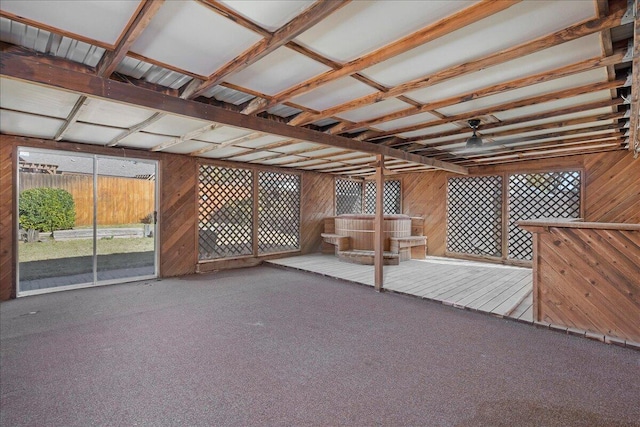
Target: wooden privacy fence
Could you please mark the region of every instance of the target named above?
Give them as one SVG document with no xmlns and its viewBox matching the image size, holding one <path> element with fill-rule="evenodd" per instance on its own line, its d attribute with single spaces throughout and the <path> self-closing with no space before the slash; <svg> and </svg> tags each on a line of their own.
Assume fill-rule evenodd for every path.
<svg viewBox="0 0 640 427">
<path fill-rule="evenodd" d="M 98 176 L 98 202 L 97 217 L 98 225 L 110 225 L 139 223 L 141 219 L 154 211 L 154 201 L 155 181 L 131 178 L 106 176 Z M 89 226 L 93 224 L 93 175 L 56 175 L 21 172 L 19 178 L 21 192 L 28 189 L 45 187 L 66 189 L 73 196 L 76 212 L 76 226 Z"/>
</svg>

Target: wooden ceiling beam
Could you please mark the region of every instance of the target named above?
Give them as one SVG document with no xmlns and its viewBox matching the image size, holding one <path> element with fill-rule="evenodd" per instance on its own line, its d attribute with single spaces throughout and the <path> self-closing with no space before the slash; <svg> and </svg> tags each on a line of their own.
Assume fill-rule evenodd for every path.
<svg viewBox="0 0 640 427">
<path fill-rule="evenodd" d="M 192 156 L 197 156 L 201 155 L 205 153 L 232 146 L 245 142 L 257 139 L 266 135 L 265 133 L 261 132 L 254 132 L 247 135 L 230 139 L 217 144 L 212 143 L 207 146 L 195 151 L 188 153 Z"/>
<path fill-rule="evenodd" d="M 217 107 L 193 101 L 181 99 L 139 88 L 105 78 L 41 64 L 33 59 L 11 54 L 3 54 L 0 58 L 0 74 L 7 77 L 76 92 L 87 96 L 101 98 L 130 104 L 164 113 L 175 114 L 276 135 L 332 146 L 375 154 L 381 154 L 462 174 L 467 174 L 466 168 L 379 145 L 327 134 L 301 127 L 296 127 L 254 116 L 249 116 Z"/>
<path fill-rule="evenodd" d="M 165 0 L 143 0 L 135 18 L 129 24 L 119 39 L 114 50 L 105 53 L 96 67 L 98 76 L 109 77 L 114 71 L 127 54 L 135 41 L 144 30 L 150 23 L 152 19 L 162 6 Z"/>
<path fill-rule="evenodd" d="M 485 142 L 482 147 L 484 148 L 489 147 L 508 145 L 537 140 L 563 137 L 573 135 L 580 135 L 588 133 L 608 131 L 623 128 L 623 123 L 615 123 L 611 124 L 608 124 L 568 130 L 564 130 L 533 135 L 517 137 L 493 142 Z M 466 139 L 458 139 L 444 143 L 439 143 L 422 147 L 422 148 L 411 150 L 412 153 L 423 154 L 435 148 L 442 149 L 444 146 L 444 150 L 448 146 L 464 143 L 467 140 Z M 484 140 L 492 138 L 487 135 L 480 135 Z"/>
<path fill-rule="evenodd" d="M 371 127 L 381 123 L 398 119 L 470 101 L 513 90 L 522 88 L 597 69 L 605 66 L 618 64 L 622 61 L 625 55 L 625 51 L 619 51 L 609 56 L 593 58 L 570 65 L 557 68 L 552 70 L 494 85 L 445 99 L 427 103 L 418 108 L 410 108 L 357 123 L 343 129 L 343 132 L 355 129 Z"/>
<path fill-rule="evenodd" d="M 219 157 L 219 159 L 228 159 L 233 157 L 237 157 L 257 152 L 265 151 L 269 151 L 275 148 L 279 148 L 280 147 L 298 143 L 301 141 L 292 139 L 290 140 L 280 141 L 260 147 L 247 149 L 244 151 L 228 156 L 223 157 Z"/>
<path fill-rule="evenodd" d="M 150 149 L 150 151 L 160 151 L 187 141 L 195 139 L 203 134 L 212 130 L 216 129 L 219 125 L 215 124 L 209 124 L 205 126 L 187 133 L 179 137 L 173 138 L 169 140 L 155 146 Z"/>
<path fill-rule="evenodd" d="M 609 100 L 599 101 L 568 107 L 553 110 L 515 118 L 494 123 L 482 124 L 482 130 L 485 131 L 491 129 L 499 128 L 512 125 L 528 123 L 528 122 L 549 119 L 566 115 L 603 108 L 612 107 L 624 104 L 624 100 L 620 98 Z M 404 144 L 422 141 L 450 136 L 460 134 L 469 133 L 468 127 L 459 129 L 432 134 L 424 136 L 419 136 L 402 139 Z M 391 146 L 396 146 L 403 145 L 398 142 L 393 142 Z"/>
<path fill-rule="evenodd" d="M 559 148 L 582 145 L 592 145 L 595 143 L 608 143 L 621 145 L 623 139 L 621 135 L 609 135 L 593 136 L 588 138 L 580 137 L 570 138 L 545 142 L 541 142 L 526 144 L 516 147 L 491 147 L 491 149 L 485 151 L 483 146 L 480 151 L 475 153 L 471 150 L 468 152 L 460 151 L 452 152 L 454 155 L 468 159 L 473 159 L 489 157 L 493 157 L 507 153 L 523 153 L 542 149 Z"/>
<path fill-rule="evenodd" d="M 608 15 L 577 24 L 554 33 L 487 56 L 483 58 L 458 65 L 435 73 L 431 75 L 412 80 L 392 88 L 385 93 L 369 95 L 332 108 L 314 116 L 308 114 L 302 115 L 290 124 L 298 125 L 308 123 L 352 109 L 372 104 L 390 97 L 394 97 L 408 92 L 424 88 L 450 79 L 482 70 L 515 59 L 610 28 L 614 27 L 619 25 L 626 9 L 621 6 L 620 1 L 617 5 Z"/>
<path fill-rule="evenodd" d="M 164 113 L 156 112 L 147 119 L 131 127 L 119 135 L 113 138 L 110 142 L 105 145 L 112 147 L 118 145 L 124 138 L 145 128 L 151 124 L 159 120 L 166 115 Z"/>
<path fill-rule="evenodd" d="M 360 71 L 426 43 L 432 41 L 508 8 L 519 2 L 519 0 L 483 0 L 452 15 L 440 20 L 396 41 L 359 58 L 347 63 L 340 69 L 328 71 L 294 86 L 278 94 L 270 100 L 255 100 L 243 111 L 246 115 L 263 111 L 288 99 L 308 92 L 337 79 Z"/>
<path fill-rule="evenodd" d="M 460 162 L 468 167 L 497 165 L 536 160 L 541 160 L 561 157 L 564 158 L 573 156 L 609 152 L 621 150 L 615 144 L 610 146 L 604 143 L 604 147 L 597 145 L 592 146 L 592 148 L 576 147 L 565 150 L 553 150 L 534 153 L 527 153 L 527 155 L 520 155 L 515 154 L 502 157 L 511 157 L 507 159 L 493 159 L 489 158 L 474 161 Z"/>
<path fill-rule="evenodd" d="M 273 34 L 263 39 L 223 66 L 211 75 L 188 95 L 189 98 L 194 98 L 201 95 L 212 87 L 223 81 L 223 79 L 232 73 L 241 71 L 287 43 L 331 14 L 347 4 L 350 0 L 321 1 L 316 2 L 310 7 L 273 33 Z"/>
<path fill-rule="evenodd" d="M 449 117 L 445 119 L 435 120 L 430 122 L 418 124 L 383 132 L 378 132 L 377 137 L 384 137 L 428 128 L 444 124 L 466 120 L 513 109 L 547 102 L 557 100 L 569 98 L 597 91 L 621 87 L 625 84 L 626 79 L 616 79 L 618 80 L 595 83 L 557 91 L 533 97 L 510 102 L 495 106 L 485 108 L 464 113 Z"/>
<path fill-rule="evenodd" d="M 80 112 L 85 109 L 88 103 L 88 98 L 82 94 L 78 99 L 62 125 L 57 132 L 53 139 L 56 141 L 60 141 L 68 130 L 72 124 L 74 124 L 78 119 Z"/>
</svg>

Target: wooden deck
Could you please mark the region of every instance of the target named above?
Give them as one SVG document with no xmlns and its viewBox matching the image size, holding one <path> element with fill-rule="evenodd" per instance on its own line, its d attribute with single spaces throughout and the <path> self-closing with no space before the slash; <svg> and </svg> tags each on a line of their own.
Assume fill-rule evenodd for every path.
<svg viewBox="0 0 640 427">
<path fill-rule="evenodd" d="M 384 266 L 384 289 L 436 301 L 459 308 L 469 309 L 532 323 L 532 270 L 528 268 L 513 267 L 493 264 L 434 257 L 429 257 L 424 260 L 412 260 L 404 262 L 397 266 Z M 374 267 L 343 262 L 331 255 L 319 254 L 306 255 L 266 261 L 271 264 L 307 271 L 370 286 L 374 285 Z"/>
</svg>

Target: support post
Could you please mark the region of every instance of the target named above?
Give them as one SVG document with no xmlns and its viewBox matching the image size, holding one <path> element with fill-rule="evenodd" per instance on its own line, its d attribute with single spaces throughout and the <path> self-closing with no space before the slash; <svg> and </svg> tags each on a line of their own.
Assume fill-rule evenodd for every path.
<svg viewBox="0 0 640 427">
<path fill-rule="evenodd" d="M 376 172 L 375 176 L 376 182 L 376 200 L 374 246 L 375 253 L 374 260 L 375 274 L 374 283 L 374 287 L 377 292 L 382 292 L 383 288 L 383 259 L 384 243 L 383 222 L 384 218 L 383 205 L 384 177 L 384 155 L 378 154 L 376 157 Z"/>
</svg>

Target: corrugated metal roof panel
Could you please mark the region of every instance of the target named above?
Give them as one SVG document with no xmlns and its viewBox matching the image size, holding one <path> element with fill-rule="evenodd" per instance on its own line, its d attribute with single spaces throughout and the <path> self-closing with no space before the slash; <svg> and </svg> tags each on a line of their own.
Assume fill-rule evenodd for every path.
<svg viewBox="0 0 640 427">
<path fill-rule="evenodd" d="M 118 73 L 135 78 L 174 89 L 177 89 L 181 87 L 192 79 L 190 76 L 161 67 L 126 56 L 116 69 Z"/>
<path fill-rule="evenodd" d="M 90 44 L 75 40 L 27 25 L 13 21 L 2 16 L 0 19 L 0 40 L 17 45 L 43 53 L 67 59 L 84 64 L 88 66 L 95 67 L 103 56 L 105 49 Z"/>
<path fill-rule="evenodd" d="M 212 97 L 220 101 L 236 105 L 240 105 L 256 97 L 252 95 L 223 86 L 217 85 L 203 93 L 203 96 L 210 98 Z"/>
<path fill-rule="evenodd" d="M 268 113 L 282 117 L 288 117 L 301 112 L 302 110 L 296 108 L 280 104 L 282 105 L 277 105 L 267 110 Z"/>
</svg>

